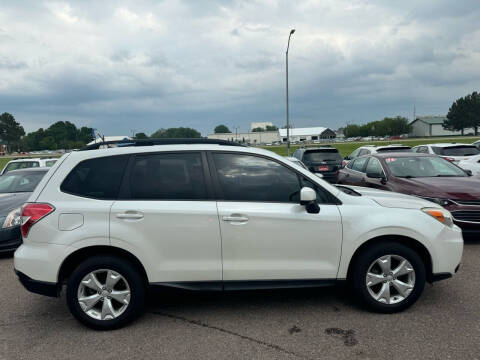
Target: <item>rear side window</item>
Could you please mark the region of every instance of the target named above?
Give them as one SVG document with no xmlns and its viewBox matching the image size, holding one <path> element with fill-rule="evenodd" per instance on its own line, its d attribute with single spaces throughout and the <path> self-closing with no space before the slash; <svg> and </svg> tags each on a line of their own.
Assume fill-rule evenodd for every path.
<svg viewBox="0 0 480 360">
<path fill-rule="evenodd" d="M 167 153 L 161 154 L 136 155 L 130 177 L 130 189 L 131 199 L 148 200 L 199 200 L 208 198 L 204 174 L 203 169 L 203 165 L 200 153 Z"/>
<path fill-rule="evenodd" d="M 49 160 L 45 162 L 46 166 L 47 167 L 51 167 L 55 164 L 57 160 Z"/>
<path fill-rule="evenodd" d="M 13 170 L 29 168 L 35 167 L 39 167 L 39 162 L 37 161 L 23 161 L 21 162 L 13 162 L 7 165 L 5 172 L 11 171 Z"/>
<path fill-rule="evenodd" d="M 366 157 L 362 157 L 364 158 L 359 158 L 355 160 L 354 161 L 351 167 L 350 167 L 351 169 L 356 171 L 363 172 L 364 167 L 365 163 L 366 162 L 368 158 Z"/>
<path fill-rule="evenodd" d="M 75 195 L 99 199 L 116 199 L 118 194 L 126 164 L 128 160 L 128 156 L 109 156 L 105 157 L 91 159 L 80 162 L 67 176 L 60 187 L 61 191 Z"/>
</svg>

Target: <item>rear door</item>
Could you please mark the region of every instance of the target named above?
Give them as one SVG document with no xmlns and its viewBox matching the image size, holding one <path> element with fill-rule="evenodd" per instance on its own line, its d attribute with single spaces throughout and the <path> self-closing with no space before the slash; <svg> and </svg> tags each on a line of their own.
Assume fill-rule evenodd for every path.
<svg viewBox="0 0 480 360">
<path fill-rule="evenodd" d="M 283 164 L 268 158 L 249 154 L 221 153 L 212 152 L 210 159 L 219 199 L 217 203 L 222 237 L 223 273 L 226 288 L 236 288 L 240 281 L 271 280 L 278 285 L 280 280 L 335 279 L 338 268 L 342 238 L 342 231 L 340 214 L 336 204 L 329 202 L 328 194 L 308 180 Z M 299 204 L 299 192 L 302 185 L 316 188 L 321 209 L 319 214 L 307 213 L 304 206 Z"/>
<path fill-rule="evenodd" d="M 206 170 L 205 155 L 201 152 L 163 152 L 157 153 L 137 154 L 131 158 L 126 175 L 122 184 L 120 199 L 113 204 L 110 215 L 111 233 L 111 243 L 127 249 L 141 258 L 147 270 L 150 282 L 165 283 L 173 283 L 197 281 L 216 281 L 221 289 L 222 272 L 220 231 L 216 203 L 213 197 Z"/>
</svg>

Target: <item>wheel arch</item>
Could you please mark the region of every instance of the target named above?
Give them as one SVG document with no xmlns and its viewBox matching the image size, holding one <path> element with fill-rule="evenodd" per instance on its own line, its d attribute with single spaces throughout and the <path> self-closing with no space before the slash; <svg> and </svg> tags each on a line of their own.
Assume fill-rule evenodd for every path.
<svg viewBox="0 0 480 360">
<path fill-rule="evenodd" d="M 353 265 L 357 258 L 359 254 L 369 247 L 375 244 L 386 241 L 399 243 L 400 244 L 405 245 L 415 251 L 419 255 L 423 262 L 425 266 L 426 275 L 426 279 L 429 283 L 433 282 L 433 264 L 431 255 L 427 248 L 419 241 L 410 237 L 402 235 L 382 235 L 370 239 L 359 246 L 356 250 L 352 256 L 348 267 L 347 274 L 347 279 L 351 279 L 351 273 Z"/>
<path fill-rule="evenodd" d="M 95 246 L 89 246 L 77 250 L 64 259 L 58 273 L 58 283 L 63 284 L 68 278 L 79 264 L 88 258 L 92 256 L 102 255 L 113 256 L 127 260 L 135 266 L 147 285 L 148 283 L 148 276 L 143 265 L 137 257 L 131 253 L 123 249 L 114 246 L 99 245 Z"/>
</svg>

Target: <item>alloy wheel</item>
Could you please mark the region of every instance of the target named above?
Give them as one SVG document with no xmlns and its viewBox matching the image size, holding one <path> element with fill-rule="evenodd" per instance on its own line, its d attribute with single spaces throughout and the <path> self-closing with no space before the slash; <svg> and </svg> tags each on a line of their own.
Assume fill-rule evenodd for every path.
<svg viewBox="0 0 480 360">
<path fill-rule="evenodd" d="M 384 304 L 397 304 L 405 300 L 411 293 L 415 285 L 415 271 L 410 262 L 401 256 L 397 255 L 384 255 L 373 262 L 368 269 L 366 276 L 366 284 L 369 294 L 377 301 Z"/>
<path fill-rule="evenodd" d="M 82 280 L 79 285 L 77 293 L 77 300 L 83 312 L 92 318 L 98 320 L 112 320 L 123 314 L 130 304 L 130 299 L 131 293 L 129 284 L 123 276 L 114 270 L 106 269 L 100 269 L 88 273 Z"/>
</svg>

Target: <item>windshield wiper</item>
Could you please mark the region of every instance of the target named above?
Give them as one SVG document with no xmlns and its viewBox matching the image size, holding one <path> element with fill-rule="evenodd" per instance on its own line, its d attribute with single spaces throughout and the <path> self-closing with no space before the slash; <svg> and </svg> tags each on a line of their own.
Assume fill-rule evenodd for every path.
<svg viewBox="0 0 480 360">
<path fill-rule="evenodd" d="M 434 177 L 457 177 L 461 175 L 451 175 L 443 174 L 439 174 Z"/>
</svg>

